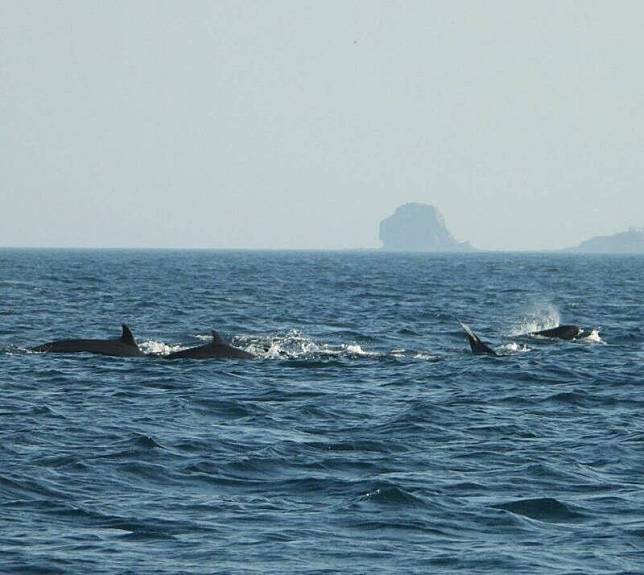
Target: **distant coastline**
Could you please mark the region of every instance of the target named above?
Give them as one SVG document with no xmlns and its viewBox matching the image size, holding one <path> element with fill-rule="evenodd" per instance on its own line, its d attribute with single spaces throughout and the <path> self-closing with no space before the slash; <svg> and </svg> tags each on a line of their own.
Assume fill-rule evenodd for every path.
<svg viewBox="0 0 644 575">
<path fill-rule="evenodd" d="M 479 251 L 467 241 L 459 241 L 454 238 L 447 228 L 444 218 L 438 208 L 432 205 L 420 203 L 407 203 L 399 206 L 392 215 L 382 220 L 379 227 L 379 237 L 382 243 L 381 250 L 391 252 L 450 253 L 475 253 Z M 627 231 L 608 236 L 597 236 L 584 241 L 574 247 L 545 250 L 534 250 L 535 253 L 578 253 L 601 254 L 644 254 L 644 228 L 632 228 Z M 515 250 L 481 250 L 485 252 L 512 252 Z M 528 253 L 533 250 L 520 250 L 521 253 Z"/>
<path fill-rule="evenodd" d="M 561 250 L 565 252 L 578 253 L 603 254 L 644 254 L 644 229 L 631 228 L 630 230 L 612 235 L 606 236 L 597 236 L 581 242 L 578 246 Z"/>
</svg>

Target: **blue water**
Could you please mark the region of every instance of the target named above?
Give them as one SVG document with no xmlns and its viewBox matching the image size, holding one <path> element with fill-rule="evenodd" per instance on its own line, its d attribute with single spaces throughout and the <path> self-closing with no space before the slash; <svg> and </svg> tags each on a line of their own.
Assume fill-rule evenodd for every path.
<svg viewBox="0 0 644 575">
<path fill-rule="evenodd" d="M 268 252 L 0 250 L 0 573 L 372 573 L 457 573 L 632 574 L 644 572 L 644 370 L 644 257 L 490 254 L 448 256 L 365 253 L 272 253 Z M 27 348 L 53 339 L 117 337 L 125 321 L 150 357 L 134 358 L 30 353 Z M 203 343 L 214 327 L 238 346 L 260 355 L 256 360 L 165 361 L 162 354 Z M 600 329 L 584 342 L 555 342 L 518 336 L 527 330 L 550 327 L 560 322 Z M 500 358 L 472 356 L 457 320 L 464 321 L 501 352 Z"/>
</svg>

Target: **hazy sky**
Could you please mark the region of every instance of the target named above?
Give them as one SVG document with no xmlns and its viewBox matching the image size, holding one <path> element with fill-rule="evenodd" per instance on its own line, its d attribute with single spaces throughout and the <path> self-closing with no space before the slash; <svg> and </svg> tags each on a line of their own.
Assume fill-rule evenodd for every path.
<svg viewBox="0 0 644 575">
<path fill-rule="evenodd" d="M 635 1 L 347 1 L 96 1 L 0 1 L 0 246 L 131 246 L 249 248 L 358 248 L 379 246 L 378 223 L 402 203 L 417 201 L 437 205 L 455 237 L 486 249 L 541 249 L 571 246 L 591 236 L 644 225 L 644 2 Z"/>
</svg>

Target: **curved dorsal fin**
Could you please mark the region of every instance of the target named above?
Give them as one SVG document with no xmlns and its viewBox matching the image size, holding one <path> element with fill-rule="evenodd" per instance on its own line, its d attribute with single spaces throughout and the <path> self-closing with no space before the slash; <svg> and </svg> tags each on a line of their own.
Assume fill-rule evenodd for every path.
<svg viewBox="0 0 644 575">
<path fill-rule="evenodd" d="M 471 349 L 472 353 L 477 354 L 486 354 L 496 356 L 498 355 L 489 345 L 482 341 L 480 339 L 471 329 L 469 326 L 461 322 L 459 322 L 462 327 L 466 333 Z"/>
<path fill-rule="evenodd" d="M 122 333 L 120 341 L 125 344 L 136 346 L 136 343 L 133 336 L 132 332 L 126 324 L 122 324 Z"/>
<path fill-rule="evenodd" d="M 476 341 L 480 341 L 480 340 L 477 335 L 473 332 L 469 326 L 459 321 L 460 324 L 469 337 Z"/>
<path fill-rule="evenodd" d="M 214 330 L 212 330 L 213 344 L 216 345 L 225 345 L 226 341 L 222 338 L 218 332 Z"/>
</svg>

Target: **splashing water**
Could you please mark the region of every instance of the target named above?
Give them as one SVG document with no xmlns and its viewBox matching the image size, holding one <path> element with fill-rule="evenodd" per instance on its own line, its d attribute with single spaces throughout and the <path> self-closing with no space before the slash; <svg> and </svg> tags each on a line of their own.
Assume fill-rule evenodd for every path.
<svg viewBox="0 0 644 575">
<path fill-rule="evenodd" d="M 204 342 L 207 343 L 211 342 L 213 338 L 211 333 L 210 333 L 206 335 L 202 334 L 193 334 L 192 337 L 199 340 Z"/>
<path fill-rule="evenodd" d="M 525 344 L 519 344 L 515 342 L 510 342 L 499 347 L 497 351 L 498 351 L 502 354 L 506 353 L 507 354 L 522 353 L 526 353 L 532 350 Z"/>
<path fill-rule="evenodd" d="M 560 316 L 558 308 L 552 304 L 547 304 L 535 308 L 527 313 L 520 321 L 510 332 L 509 336 L 516 336 L 552 328 L 557 327 L 560 323 Z"/>
<path fill-rule="evenodd" d="M 318 342 L 306 336 L 297 330 L 292 330 L 284 334 L 279 334 L 261 337 L 239 336 L 233 338 L 233 344 L 261 358 L 268 359 L 309 359 L 313 357 L 377 357 L 383 354 L 364 350 L 359 344 L 345 344 L 335 345 Z"/>
<path fill-rule="evenodd" d="M 593 328 L 588 336 L 584 337 L 580 341 L 591 343 L 605 343 L 603 339 L 601 337 L 599 331 L 600 333 L 600 328 Z"/>
<path fill-rule="evenodd" d="M 164 356 L 186 348 L 186 346 L 178 345 L 169 345 L 159 341 L 149 340 L 150 341 L 139 342 L 139 347 L 144 353 L 148 354 Z"/>
</svg>

